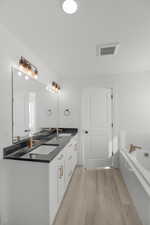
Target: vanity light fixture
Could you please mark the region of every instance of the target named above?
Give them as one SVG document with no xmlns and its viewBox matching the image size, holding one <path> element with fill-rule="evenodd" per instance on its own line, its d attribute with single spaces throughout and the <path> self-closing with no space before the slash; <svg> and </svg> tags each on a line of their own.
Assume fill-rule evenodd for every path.
<svg viewBox="0 0 150 225">
<path fill-rule="evenodd" d="M 63 11 L 68 14 L 74 14 L 78 9 L 78 5 L 76 1 L 77 0 L 65 0 L 64 2 L 63 0 L 62 7 Z"/>
<path fill-rule="evenodd" d="M 52 83 L 47 85 L 46 87 L 46 91 L 47 90 L 54 93 L 59 93 L 60 89 L 60 85 L 53 81 Z"/>
<path fill-rule="evenodd" d="M 25 58 L 21 56 L 20 61 L 19 59 L 19 64 L 20 74 L 21 72 L 21 71 L 26 74 L 25 78 L 27 81 L 26 77 L 29 76 L 28 78 L 30 77 L 34 79 L 38 79 L 38 69 L 26 59 Z M 19 76 L 19 71 L 18 74 Z"/>
<path fill-rule="evenodd" d="M 57 93 L 60 91 L 60 85 L 53 81 L 52 84 L 52 90 Z"/>
</svg>

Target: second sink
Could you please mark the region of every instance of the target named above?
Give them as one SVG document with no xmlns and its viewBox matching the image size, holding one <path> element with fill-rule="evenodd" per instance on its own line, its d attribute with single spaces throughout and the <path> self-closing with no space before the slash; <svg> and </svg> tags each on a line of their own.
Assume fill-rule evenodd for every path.
<svg viewBox="0 0 150 225">
<path fill-rule="evenodd" d="M 56 146 L 49 146 L 43 145 L 39 147 L 32 151 L 31 154 L 39 154 L 46 155 L 52 152 L 56 149 Z"/>
</svg>

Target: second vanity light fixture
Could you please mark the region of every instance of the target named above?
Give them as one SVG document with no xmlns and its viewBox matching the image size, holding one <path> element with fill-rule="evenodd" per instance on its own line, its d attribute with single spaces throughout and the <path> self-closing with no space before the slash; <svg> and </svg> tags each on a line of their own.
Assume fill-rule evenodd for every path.
<svg viewBox="0 0 150 225">
<path fill-rule="evenodd" d="M 53 81 L 52 84 L 52 90 L 55 92 L 59 92 L 60 90 L 60 85 Z"/>
<path fill-rule="evenodd" d="M 20 73 L 22 72 L 26 74 L 25 79 L 28 80 L 29 78 L 30 77 L 34 79 L 38 79 L 38 69 L 26 59 L 25 58 L 21 56 L 20 60 L 19 61 L 19 65 Z"/>
<path fill-rule="evenodd" d="M 61 88 L 60 89 L 60 85 L 53 81 L 51 84 L 47 85 L 46 89 L 49 91 L 51 91 L 55 93 L 59 93 Z"/>
</svg>

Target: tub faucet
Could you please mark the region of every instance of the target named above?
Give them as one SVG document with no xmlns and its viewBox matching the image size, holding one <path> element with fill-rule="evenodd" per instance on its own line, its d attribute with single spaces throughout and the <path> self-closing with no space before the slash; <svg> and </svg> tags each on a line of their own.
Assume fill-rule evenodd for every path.
<svg viewBox="0 0 150 225">
<path fill-rule="evenodd" d="M 141 146 L 137 146 L 132 144 L 130 144 L 129 153 L 131 153 L 137 150 L 138 149 L 142 149 L 142 147 Z"/>
</svg>

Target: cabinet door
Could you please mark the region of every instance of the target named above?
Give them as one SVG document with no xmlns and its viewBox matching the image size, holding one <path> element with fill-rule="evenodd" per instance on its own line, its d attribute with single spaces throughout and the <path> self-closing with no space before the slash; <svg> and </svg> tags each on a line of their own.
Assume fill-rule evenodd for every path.
<svg viewBox="0 0 150 225">
<path fill-rule="evenodd" d="M 58 199 L 58 203 L 59 205 L 61 201 L 62 201 L 65 189 L 65 157 L 64 153 L 60 153 L 58 158 L 57 171 L 57 185 L 58 195 L 57 193 Z"/>
<path fill-rule="evenodd" d="M 58 163 L 57 159 L 55 159 L 50 163 L 49 168 L 49 190 L 50 194 L 49 196 L 50 212 L 50 224 L 52 224 L 54 220 L 56 214 L 59 206 L 58 201 L 58 189 L 57 185 L 58 181 L 57 176 L 58 167 Z"/>
<path fill-rule="evenodd" d="M 65 178 L 66 186 L 67 186 L 69 182 L 73 172 L 73 152 L 71 146 L 70 144 L 70 146 L 66 151 L 66 174 Z"/>
<path fill-rule="evenodd" d="M 74 170 L 77 164 L 78 156 L 78 144 L 76 141 L 73 145 L 73 170 Z"/>
</svg>

